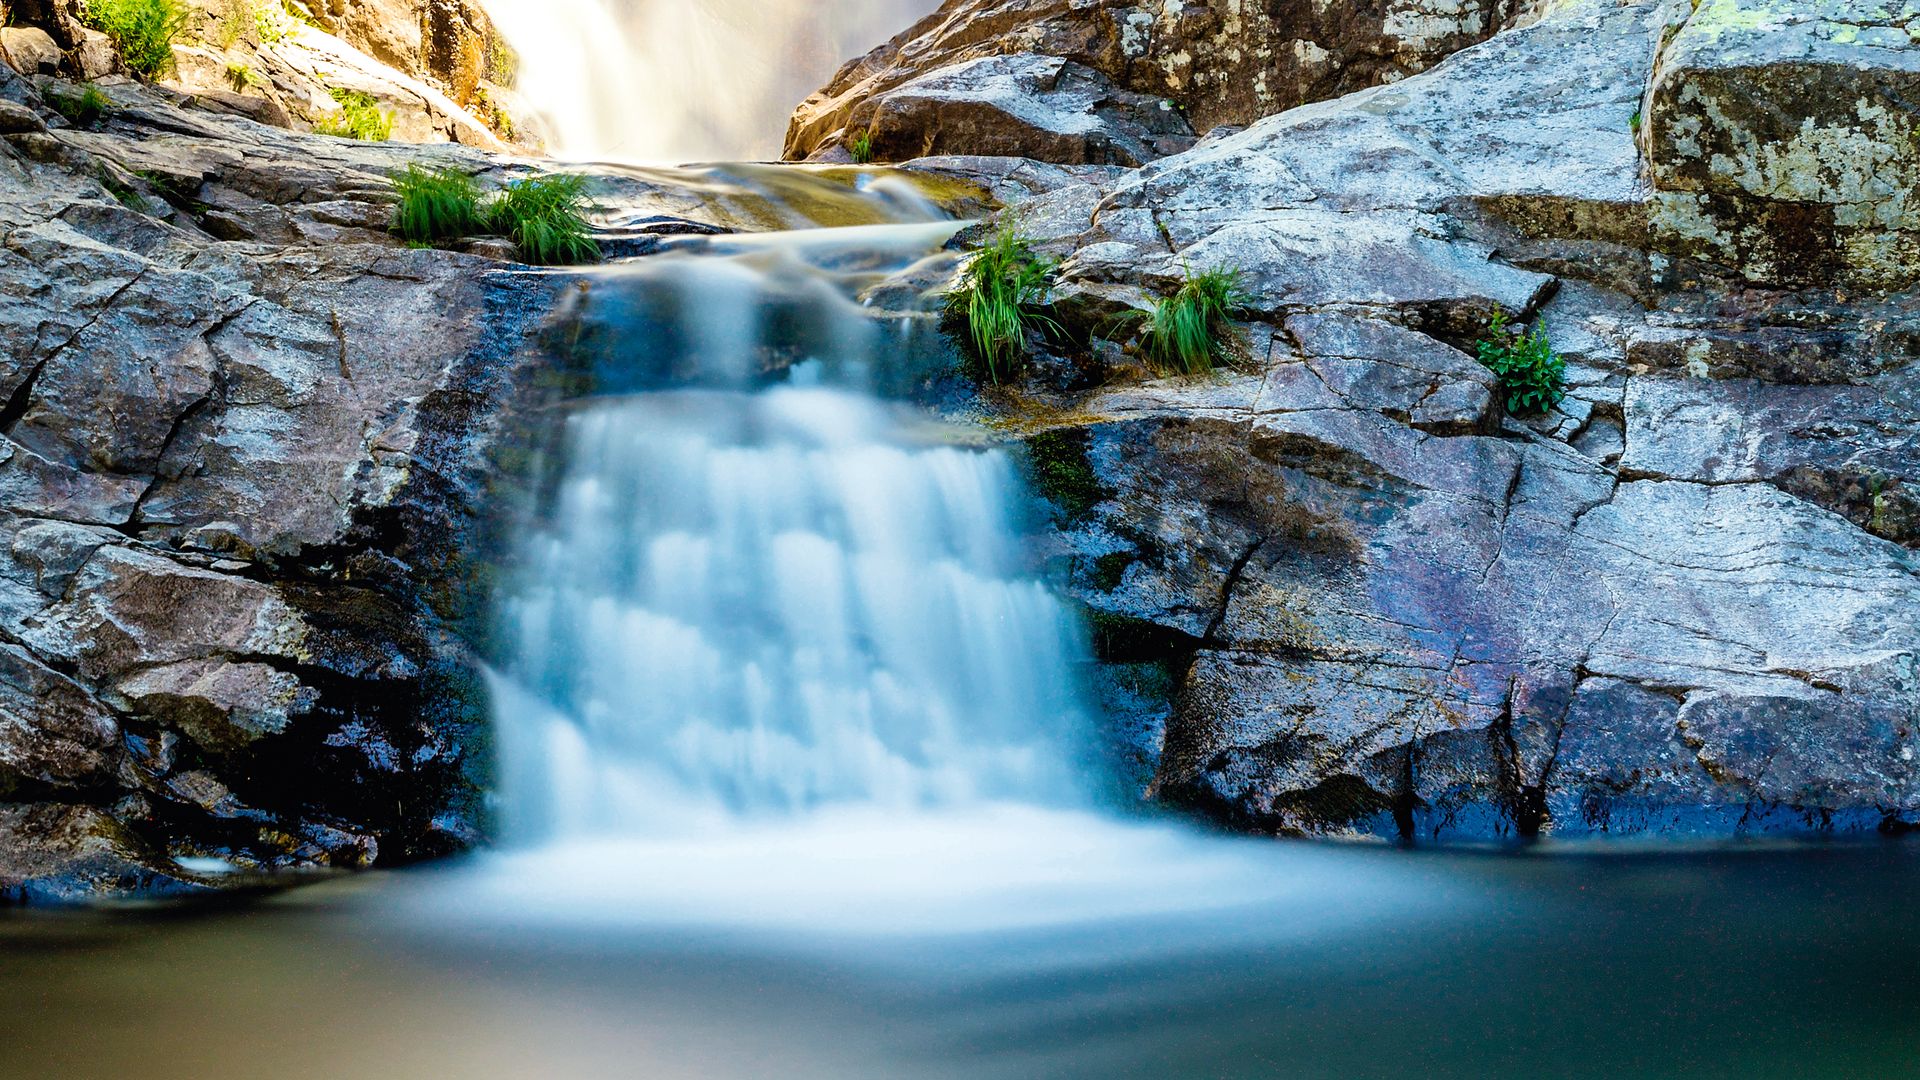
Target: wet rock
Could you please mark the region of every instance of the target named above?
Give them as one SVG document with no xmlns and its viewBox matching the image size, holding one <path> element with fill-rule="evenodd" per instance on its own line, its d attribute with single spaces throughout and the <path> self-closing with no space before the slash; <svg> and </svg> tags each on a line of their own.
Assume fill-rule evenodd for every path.
<svg viewBox="0 0 1920 1080">
<path fill-rule="evenodd" d="M 52 804 L 0 806 L 0 904 L 44 905 L 79 902 L 105 895 L 123 894 L 166 895 L 204 891 L 208 885 L 152 851 L 103 810 L 88 806 Z"/>
</svg>

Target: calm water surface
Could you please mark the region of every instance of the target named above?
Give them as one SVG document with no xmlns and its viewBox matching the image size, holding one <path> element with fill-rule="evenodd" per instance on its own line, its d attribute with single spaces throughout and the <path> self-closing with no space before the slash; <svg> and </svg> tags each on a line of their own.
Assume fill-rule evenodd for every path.
<svg viewBox="0 0 1920 1080">
<path fill-rule="evenodd" d="M 1910 843 L 1645 854 L 1453 855 L 1247 842 L 1222 848 L 1275 881 L 1269 895 L 1234 904 L 1067 919 L 998 917 L 946 934 L 914 918 L 782 921 L 773 895 L 757 919 L 668 917 L 638 898 L 627 921 L 610 895 L 587 897 L 593 918 L 536 897 L 522 909 L 485 885 L 516 869 L 485 858 L 465 865 L 344 880 L 230 907 L 0 917 L 0 1073 L 8 1077 L 1318 1077 L 1322 1076 L 1891 1077 L 1920 1075 L 1920 938 L 1913 927 L 1920 858 Z"/>
</svg>

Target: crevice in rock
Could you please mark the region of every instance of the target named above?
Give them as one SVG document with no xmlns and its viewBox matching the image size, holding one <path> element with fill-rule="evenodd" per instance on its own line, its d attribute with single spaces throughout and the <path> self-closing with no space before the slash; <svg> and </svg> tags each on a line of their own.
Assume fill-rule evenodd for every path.
<svg viewBox="0 0 1920 1080">
<path fill-rule="evenodd" d="M 1220 644 L 1218 634 L 1230 612 L 1233 595 L 1247 567 L 1255 555 L 1266 543 L 1266 537 L 1258 537 L 1234 561 L 1221 587 L 1219 607 L 1200 638 L 1208 647 L 1216 647 Z"/>
</svg>

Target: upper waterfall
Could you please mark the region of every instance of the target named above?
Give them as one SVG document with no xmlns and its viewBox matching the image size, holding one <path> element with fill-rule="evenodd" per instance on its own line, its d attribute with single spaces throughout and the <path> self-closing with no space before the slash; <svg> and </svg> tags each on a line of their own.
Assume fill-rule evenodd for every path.
<svg viewBox="0 0 1920 1080">
<path fill-rule="evenodd" d="M 847 57 L 858 54 L 934 8 L 934 0 L 837 0 L 831 5 L 785 0 L 484 0 L 482 4 L 519 57 L 517 90 L 542 117 L 553 152 L 566 158 L 614 161 L 706 161 L 776 159 L 791 110 Z"/>
</svg>

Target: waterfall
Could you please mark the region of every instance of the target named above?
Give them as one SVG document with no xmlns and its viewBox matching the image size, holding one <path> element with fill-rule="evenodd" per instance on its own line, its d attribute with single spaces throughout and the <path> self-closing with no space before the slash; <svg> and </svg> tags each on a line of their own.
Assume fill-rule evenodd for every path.
<svg viewBox="0 0 1920 1080">
<path fill-rule="evenodd" d="M 796 0 L 482 0 L 483 6 L 519 57 L 516 91 L 541 115 L 553 152 L 574 159 L 637 161 L 751 160 L 777 158 L 788 119 L 797 103 L 824 84 L 844 59 L 864 52 L 933 9 L 934 0 L 836 0 L 827 4 Z"/>
<path fill-rule="evenodd" d="M 1074 619 L 1023 563 L 1016 533 L 1022 480 L 1006 451 L 968 446 L 923 413 L 868 394 L 876 369 L 900 361 L 902 343 L 846 292 L 928 252 L 953 226 L 822 231 L 730 241 L 737 251 L 658 257 L 599 279 L 615 367 L 651 391 L 585 400 L 567 415 L 558 472 L 500 608 L 508 654 L 495 681 L 507 838 L 521 844 L 714 827 L 850 806 L 904 813 L 1006 801 L 1057 805 L 1077 802 L 1072 752 L 1085 714 L 1076 688 L 1083 647 Z M 845 233 L 858 237 L 861 269 L 849 272 Z M 790 364 L 767 383 L 768 353 Z"/>
</svg>

